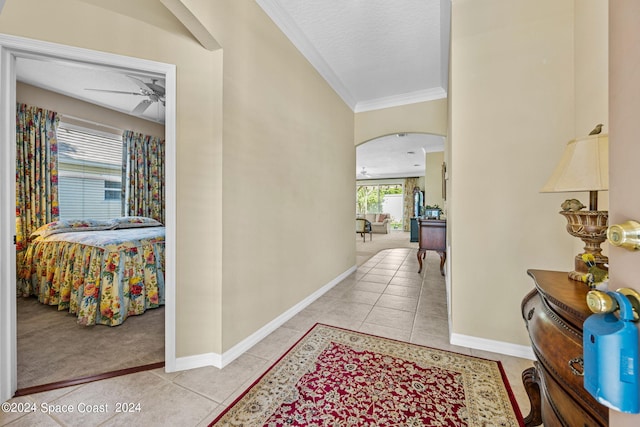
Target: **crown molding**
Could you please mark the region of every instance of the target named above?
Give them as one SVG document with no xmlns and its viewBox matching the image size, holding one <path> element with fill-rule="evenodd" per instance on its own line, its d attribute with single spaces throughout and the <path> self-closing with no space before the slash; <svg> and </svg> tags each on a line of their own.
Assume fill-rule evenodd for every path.
<svg viewBox="0 0 640 427">
<path fill-rule="evenodd" d="M 394 107 L 446 98 L 448 93 L 441 87 L 436 87 L 434 88 L 408 93 L 386 97 L 384 97 L 357 103 L 354 110 L 356 113 Z"/>
<path fill-rule="evenodd" d="M 351 109 L 354 110 L 356 105 L 356 101 L 354 97 L 319 53 L 313 46 L 288 13 L 274 0 L 255 0 L 258 4 L 284 34 L 307 60 Z"/>
</svg>

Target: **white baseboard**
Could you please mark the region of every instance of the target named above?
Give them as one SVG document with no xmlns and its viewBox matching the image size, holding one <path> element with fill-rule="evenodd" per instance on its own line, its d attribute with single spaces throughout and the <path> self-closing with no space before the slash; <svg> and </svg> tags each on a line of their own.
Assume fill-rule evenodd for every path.
<svg viewBox="0 0 640 427">
<path fill-rule="evenodd" d="M 354 265 L 322 287 L 307 297 L 249 336 L 222 354 L 216 353 L 210 353 L 176 358 L 176 371 L 186 370 L 191 369 L 208 366 L 213 366 L 218 368 L 222 368 L 230 363 L 260 341 L 285 323 L 355 271 L 357 267 Z"/>
<path fill-rule="evenodd" d="M 176 358 L 175 371 L 180 371 L 192 369 L 202 367 L 208 366 L 212 366 L 220 368 L 222 365 L 221 361 L 222 359 L 220 354 L 216 353 L 208 353 L 191 356 L 179 357 Z"/>
<path fill-rule="evenodd" d="M 493 340 L 453 333 L 450 337 L 450 343 L 454 345 L 462 346 L 480 350 L 492 352 L 536 361 L 535 356 L 531 347 Z"/>
</svg>

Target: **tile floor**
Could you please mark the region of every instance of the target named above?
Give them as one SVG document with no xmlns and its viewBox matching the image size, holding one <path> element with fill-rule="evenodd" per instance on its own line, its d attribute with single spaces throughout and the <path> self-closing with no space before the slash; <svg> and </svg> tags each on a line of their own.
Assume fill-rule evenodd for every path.
<svg viewBox="0 0 640 427">
<path fill-rule="evenodd" d="M 532 365 L 532 361 L 449 345 L 448 340 L 448 328 L 444 280 L 439 271 L 439 255 L 428 251 L 423 274 L 419 276 L 415 249 L 408 248 L 384 249 L 361 263 L 355 272 L 266 338 L 222 370 L 209 367 L 167 374 L 160 370 L 143 372 L 73 387 L 16 398 L 9 402 L 34 404 L 37 410 L 24 414 L 0 413 L 0 425 L 23 426 L 126 426 L 133 425 L 156 426 L 162 425 L 205 426 L 270 366 L 313 325 L 318 322 L 429 346 L 496 360 L 501 360 L 523 415 L 528 414 L 529 404 L 521 384 L 521 371 Z M 117 402 L 131 402 L 140 405 L 131 407 L 134 412 L 114 413 Z M 68 404 L 76 411 L 72 413 L 60 412 Z"/>
</svg>

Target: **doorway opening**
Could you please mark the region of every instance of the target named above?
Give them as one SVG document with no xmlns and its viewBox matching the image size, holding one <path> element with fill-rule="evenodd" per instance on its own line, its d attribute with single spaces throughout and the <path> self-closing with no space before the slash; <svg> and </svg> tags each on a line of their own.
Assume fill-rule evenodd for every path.
<svg viewBox="0 0 640 427">
<path fill-rule="evenodd" d="M 166 229 L 165 244 L 165 316 L 164 347 L 165 371 L 175 371 L 175 205 L 176 167 L 175 163 L 176 141 L 175 135 L 176 113 L 176 74 L 175 65 L 146 60 L 5 35 L 0 35 L 0 154 L 2 161 L 0 176 L 0 199 L 2 203 L 0 213 L 0 321 L 0 398 L 4 401 L 12 397 L 17 388 L 17 330 L 16 287 L 16 258 L 14 242 L 15 230 L 15 177 L 16 141 L 15 128 L 16 106 L 16 62 L 20 58 L 75 64 L 80 67 L 108 70 L 117 70 L 132 74 L 151 74 L 163 78 L 166 84 L 165 103 L 165 225 Z"/>
</svg>

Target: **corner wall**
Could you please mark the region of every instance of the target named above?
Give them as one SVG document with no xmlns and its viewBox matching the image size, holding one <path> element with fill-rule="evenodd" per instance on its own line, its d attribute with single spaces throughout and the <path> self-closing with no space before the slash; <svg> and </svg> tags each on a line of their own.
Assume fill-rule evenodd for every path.
<svg viewBox="0 0 640 427">
<path fill-rule="evenodd" d="M 590 131 L 594 117 L 606 117 L 607 105 L 602 100 L 602 92 L 606 86 L 606 42 L 601 31 L 591 40 L 590 57 L 579 52 L 586 52 L 583 39 L 604 1 L 545 0 L 533 2 L 515 2 L 508 0 L 454 0 L 452 9 L 451 106 L 451 133 L 448 140 L 451 157 L 449 170 L 451 198 L 448 202 L 451 233 L 452 332 L 461 338 L 477 338 L 529 347 L 529 341 L 520 312 L 520 301 L 533 286 L 525 271 L 531 268 L 566 271 L 572 268 L 575 239 L 566 232 L 564 218 L 557 214 L 562 200 L 574 197 L 584 199 L 585 194 L 540 194 L 539 190 L 549 176 L 567 143 L 587 124 Z M 591 85 L 597 94 L 588 107 L 583 105 L 584 89 Z M 601 15 L 597 25 L 607 25 Z"/>
</svg>

